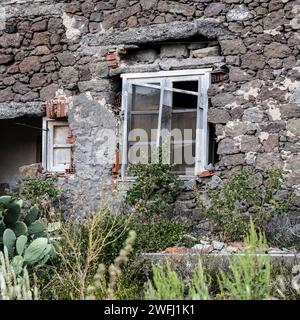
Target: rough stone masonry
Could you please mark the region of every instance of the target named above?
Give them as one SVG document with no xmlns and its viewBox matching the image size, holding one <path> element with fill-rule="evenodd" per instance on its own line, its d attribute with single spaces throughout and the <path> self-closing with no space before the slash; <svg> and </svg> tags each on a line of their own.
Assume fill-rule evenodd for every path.
<svg viewBox="0 0 300 320">
<path fill-rule="evenodd" d="M 282 169 L 288 178 L 287 189 L 300 192 L 300 67 L 299 63 L 300 33 L 300 2 L 296 0 L 182 0 L 176 1 L 168 0 L 80 0 L 76 1 L 38 0 L 1 0 L 0 9 L 0 120 L 28 115 L 33 116 L 43 116 L 42 103 L 52 99 L 60 89 L 72 100 L 68 121 L 76 138 L 74 160 L 77 173 L 61 178 L 65 197 L 80 210 L 84 202 L 98 204 L 102 197 L 111 199 L 112 190 L 111 177 L 112 157 L 105 148 L 103 133 L 105 129 L 118 130 L 120 119 L 115 97 L 120 90 L 118 78 L 121 73 L 190 69 L 208 67 L 227 72 L 223 81 L 211 85 L 209 89 L 210 104 L 208 121 L 215 125 L 218 159 L 215 165 L 218 175 L 223 178 L 245 166 L 252 166 L 259 170 L 274 163 Z M 296 206 L 292 216 L 293 223 L 299 223 L 299 211 Z M 194 205 L 191 200 L 187 209 L 193 209 Z M 106 59 L 111 52 L 112 60 Z M 199 38 L 204 44 L 198 44 Z"/>
</svg>

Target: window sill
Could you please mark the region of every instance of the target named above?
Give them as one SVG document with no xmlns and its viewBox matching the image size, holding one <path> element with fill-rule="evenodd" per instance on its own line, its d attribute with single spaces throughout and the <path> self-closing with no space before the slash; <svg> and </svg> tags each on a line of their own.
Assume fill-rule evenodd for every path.
<svg viewBox="0 0 300 320">
<path fill-rule="evenodd" d="M 178 176 L 180 180 L 185 181 L 195 180 L 195 181 L 200 177 L 198 176 L 192 175 L 194 176 Z M 122 183 L 123 182 L 127 183 L 126 182 L 130 183 L 131 182 L 135 182 L 136 180 L 136 178 L 134 177 L 126 177 L 124 178 L 118 178 L 118 180 L 117 181 Z"/>
</svg>

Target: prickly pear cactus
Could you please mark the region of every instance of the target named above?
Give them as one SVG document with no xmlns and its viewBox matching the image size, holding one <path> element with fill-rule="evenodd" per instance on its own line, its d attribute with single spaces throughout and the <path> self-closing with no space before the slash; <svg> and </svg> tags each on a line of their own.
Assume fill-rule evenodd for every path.
<svg viewBox="0 0 300 320">
<path fill-rule="evenodd" d="M 15 233 L 10 229 L 6 229 L 3 234 L 3 245 L 7 248 L 9 256 L 11 257 L 14 256 L 15 251 L 16 237 Z"/>
<path fill-rule="evenodd" d="M 31 266 L 40 265 L 46 263 L 55 250 L 53 245 L 51 244 L 46 236 L 47 234 L 49 225 L 46 219 L 39 218 L 39 210 L 37 205 L 33 206 L 23 218 L 21 214 L 22 201 L 9 196 L 0 197 L 0 251 L 6 248 L 10 257 L 12 260 L 12 264 L 17 275 L 24 266 Z"/>
<path fill-rule="evenodd" d="M 45 262 L 44 259 L 48 257 L 52 247 L 48 242 L 48 238 L 38 238 L 31 243 L 25 251 L 24 256 L 24 262 L 29 265 L 32 265 L 42 261 Z"/>
<path fill-rule="evenodd" d="M 41 265 L 47 262 L 49 258 L 54 249 L 53 245 L 49 241 L 47 238 L 40 238 L 36 239 L 30 243 L 28 243 L 28 238 L 23 235 L 17 238 L 12 230 L 6 229 L 3 236 L 4 242 L 4 247 L 7 251 L 9 256 L 12 260 L 12 264 L 17 275 L 22 271 L 24 266 L 28 266 Z M 14 256 L 15 252 L 18 255 Z"/>
<path fill-rule="evenodd" d="M 17 200 L 10 196 L 4 196 L 0 198 L 0 246 L 3 242 L 2 237 L 4 230 L 8 228 L 14 231 L 17 237 L 21 235 L 30 236 L 34 239 L 38 237 L 45 236 L 47 229 L 47 220 L 43 219 L 39 219 L 39 210 L 37 205 L 33 206 L 28 212 L 24 219 L 21 215 L 21 209 L 23 204 L 22 200 Z"/>
</svg>

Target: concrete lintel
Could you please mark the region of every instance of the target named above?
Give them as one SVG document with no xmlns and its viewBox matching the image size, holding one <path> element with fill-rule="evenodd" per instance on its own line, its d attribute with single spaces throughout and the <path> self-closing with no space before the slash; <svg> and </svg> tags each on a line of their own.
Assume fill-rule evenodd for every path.
<svg viewBox="0 0 300 320">
<path fill-rule="evenodd" d="M 40 117 L 44 115 L 44 110 L 41 102 L 15 103 L 17 102 L 8 102 L 6 103 L 0 103 L 0 119 L 11 119 L 20 117 L 25 116 L 38 116 Z"/>
<path fill-rule="evenodd" d="M 203 36 L 212 39 L 231 33 L 217 20 L 210 18 L 202 18 L 192 21 L 178 22 L 174 22 L 166 24 L 157 25 L 153 25 L 130 29 L 126 31 L 116 32 L 118 31 L 108 31 L 104 33 L 100 33 L 93 35 L 87 35 L 82 40 L 82 44 L 85 46 L 107 46 L 114 45 L 116 46 L 124 44 L 142 44 L 165 41 L 185 39 L 196 36 Z"/>
<path fill-rule="evenodd" d="M 2 8 L 4 8 L 5 12 L 5 17 L 6 19 L 14 17 L 23 17 L 44 16 L 48 15 L 53 16 L 61 16 L 63 12 L 63 8 L 65 7 L 65 3 L 55 3 L 54 5 L 52 0 L 5 0 L 4 3 L 1 3 Z"/>
</svg>

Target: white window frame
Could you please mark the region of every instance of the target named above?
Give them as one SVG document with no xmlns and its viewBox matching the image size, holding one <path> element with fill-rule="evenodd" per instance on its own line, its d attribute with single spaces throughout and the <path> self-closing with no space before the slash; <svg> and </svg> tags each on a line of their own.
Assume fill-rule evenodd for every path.
<svg viewBox="0 0 300 320">
<path fill-rule="evenodd" d="M 74 144 L 69 144 L 65 143 L 65 144 L 54 145 L 54 126 L 69 126 L 68 121 L 62 120 L 64 121 L 52 119 L 45 117 L 43 119 L 43 128 L 42 151 L 42 164 L 43 168 L 49 172 L 56 173 L 64 173 L 66 169 L 68 169 L 70 165 L 62 165 L 54 166 L 53 153 L 54 148 L 72 148 Z"/>
<path fill-rule="evenodd" d="M 207 116 L 208 110 L 208 97 L 207 93 L 211 80 L 211 73 L 212 69 L 194 69 L 192 70 L 166 71 L 145 73 L 132 73 L 121 75 L 123 84 L 122 95 L 122 107 L 121 111 L 122 117 L 122 125 L 123 127 L 121 140 L 122 158 L 121 176 L 122 180 L 133 178 L 126 176 L 128 145 L 128 139 L 127 134 L 128 130 L 129 96 L 132 90 L 132 85 L 137 84 L 147 87 L 160 89 L 163 93 L 164 91 L 175 92 L 180 92 L 192 94 L 198 96 L 197 110 L 196 139 L 195 169 L 193 177 L 205 170 L 208 163 L 209 141 L 209 133 Z M 199 93 L 176 89 L 168 85 L 169 81 L 174 82 L 177 81 L 198 81 L 199 85 Z M 162 92 L 159 111 L 159 117 L 161 117 L 164 95 Z M 159 82 L 159 85 L 148 85 L 152 82 Z M 159 145 L 160 134 L 158 134 L 156 144 Z M 188 179 L 192 176 L 179 176 L 184 179 Z"/>
</svg>

